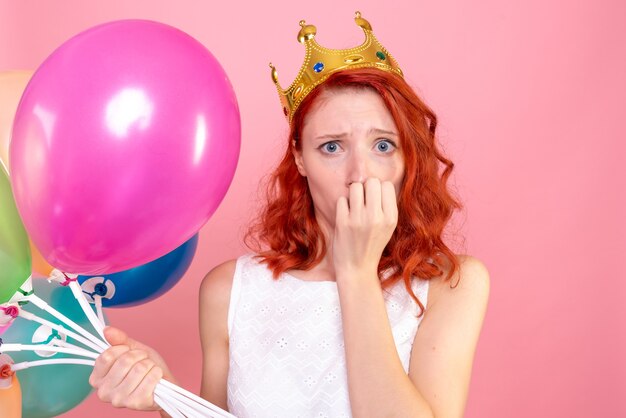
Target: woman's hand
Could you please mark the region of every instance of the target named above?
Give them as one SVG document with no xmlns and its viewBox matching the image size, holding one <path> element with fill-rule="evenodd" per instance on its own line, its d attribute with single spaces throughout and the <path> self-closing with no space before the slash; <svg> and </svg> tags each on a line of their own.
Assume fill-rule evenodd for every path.
<svg viewBox="0 0 626 418">
<path fill-rule="evenodd" d="M 157 410 L 162 409 L 154 402 L 154 391 L 161 378 L 169 374 L 167 367 L 160 355 L 150 348 L 130 338 L 121 330 L 112 327 L 108 327 L 104 329 L 105 336 L 111 347 L 104 351 L 97 359 L 92 373 L 88 381 L 97 391 L 98 396 L 102 401 L 111 403 L 115 407 L 123 407 L 138 410 Z"/>
<path fill-rule="evenodd" d="M 398 218 L 398 211 L 395 190 L 392 182 L 386 181 L 381 183 L 378 178 L 370 178 L 364 183 L 354 183 L 350 184 L 349 200 L 345 197 L 339 198 L 337 202 L 335 229 L 333 240 L 333 262 L 338 276 L 344 273 L 348 276 L 355 272 L 372 273 L 377 274 L 378 265 L 384 249 L 391 237 L 396 227 Z"/>
</svg>

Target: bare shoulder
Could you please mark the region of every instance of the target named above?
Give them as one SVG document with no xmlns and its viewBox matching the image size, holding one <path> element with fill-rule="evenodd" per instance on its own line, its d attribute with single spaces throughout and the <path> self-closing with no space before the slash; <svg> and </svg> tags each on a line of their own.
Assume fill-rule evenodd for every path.
<svg viewBox="0 0 626 418">
<path fill-rule="evenodd" d="M 476 296 L 484 296 L 489 293 L 490 278 L 488 270 L 484 263 L 477 258 L 470 255 L 459 255 L 460 268 L 452 279 L 452 284 L 456 285 L 457 281 L 459 288 L 476 294 Z"/>
<path fill-rule="evenodd" d="M 482 261 L 477 258 L 470 255 L 461 254 L 457 256 L 459 263 L 459 268 L 448 281 L 442 277 L 431 280 L 431 288 L 429 291 L 429 305 L 454 303 L 457 304 L 463 301 L 478 307 L 486 305 L 489 293 L 490 283 L 490 277 L 488 269 Z"/>
<path fill-rule="evenodd" d="M 200 302 L 228 302 L 229 297 L 236 266 L 237 259 L 231 259 L 216 266 L 206 274 L 202 281 L 200 288 Z"/>
<path fill-rule="evenodd" d="M 232 259 L 218 265 L 206 274 L 201 283 L 199 295 L 200 316 L 201 334 L 210 333 L 210 337 L 220 337 L 220 339 L 228 337 L 227 324 L 227 320 L 231 290 L 236 264 L 236 259 Z"/>
</svg>

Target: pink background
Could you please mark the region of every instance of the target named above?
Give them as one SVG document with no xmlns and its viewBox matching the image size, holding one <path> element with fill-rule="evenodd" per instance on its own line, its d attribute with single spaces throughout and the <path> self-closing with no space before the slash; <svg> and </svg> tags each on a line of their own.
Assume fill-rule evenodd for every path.
<svg viewBox="0 0 626 418">
<path fill-rule="evenodd" d="M 246 222 L 254 210 L 258 178 L 268 171 L 282 149 L 286 128 L 267 66 L 272 60 L 284 85 L 293 80 L 304 53 L 296 38 L 300 18 L 318 26 L 318 41 L 330 47 L 343 48 L 361 42 L 362 34 L 351 19 L 357 8 L 370 20 L 378 37 L 398 59 L 408 79 L 440 116 L 440 139 L 456 166 L 454 181 L 467 209 L 454 220 L 466 238 L 464 251 L 482 259 L 490 270 L 492 285 L 491 300 L 476 358 L 466 417 L 626 417 L 626 315 L 623 258 L 626 254 L 626 175 L 625 162 L 626 58 L 626 4 L 622 1 L 538 1 L 398 1 L 394 2 L 317 0 L 309 3 L 281 0 L 271 2 L 147 1 L 68 1 L 0 0 L 0 70 L 35 69 L 57 46 L 76 33 L 96 24 L 122 18 L 148 18 L 176 26 L 203 42 L 223 64 L 238 94 L 243 124 L 242 151 L 235 179 L 222 205 L 202 231 L 199 252 L 184 280 L 163 298 L 142 307 L 108 311 L 113 324 L 160 350 L 185 388 L 199 391 L 201 357 L 197 329 L 197 289 L 203 275 L 216 264 L 245 252 L 240 240 Z M 146 414 L 110 408 L 94 396 L 63 417 L 138 417 Z"/>
</svg>

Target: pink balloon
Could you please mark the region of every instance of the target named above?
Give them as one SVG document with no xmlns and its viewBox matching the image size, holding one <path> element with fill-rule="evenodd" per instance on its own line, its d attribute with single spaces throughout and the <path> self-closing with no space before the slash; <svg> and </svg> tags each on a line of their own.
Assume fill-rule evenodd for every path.
<svg viewBox="0 0 626 418">
<path fill-rule="evenodd" d="M 76 35 L 53 52 L 34 74 L 23 95 L 15 116 L 10 151 L 11 179 L 17 205 L 29 235 L 48 263 L 63 271 L 91 275 L 113 273 L 147 263 L 170 252 L 191 238 L 213 214 L 227 191 L 235 171 L 240 145 L 240 119 L 235 94 L 221 65 L 204 46 L 182 31 L 160 23 L 140 20 L 125 20 L 103 24 Z"/>
</svg>

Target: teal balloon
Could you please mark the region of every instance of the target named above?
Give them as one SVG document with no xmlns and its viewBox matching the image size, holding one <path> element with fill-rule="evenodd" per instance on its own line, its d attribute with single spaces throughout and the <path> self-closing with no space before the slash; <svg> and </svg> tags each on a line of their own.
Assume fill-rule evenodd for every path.
<svg viewBox="0 0 626 418">
<path fill-rule="evenodd" d="M 22 404 L 24 418 L 44 418 L 53 417 L 64 413 L 74 408 L 87 398 L 92 391 L 88 379 L 92 371 L 92 367 L 83 365 L 67 365 L 63 364 L 38 366 L 18 371 L 17 375 L 21 384 L 23 397 Z M 34 293 L 63 314 L 94 335 L 98 335 L 89 322 L 69 288 L 42 280 L 33 280 Z M 2 336 L 4 343 L 13 343 L 32 344 L 34 332 L 42 325 L 18 317 L 13 324 Z M 15 363 L 49 359 L 76 358 L 76 356 L 64 354 L 55 354 L 49 357 L 41 357 L 37 353 L 29 351 L 9 353 Z M 54 323 L 62 323 L 51 315 L 28 303 L 22 307 L 32 313 Z M 67 336 L 67 341 L 78 346 L 83 347 L 80 343 Z"/>
</svg>

